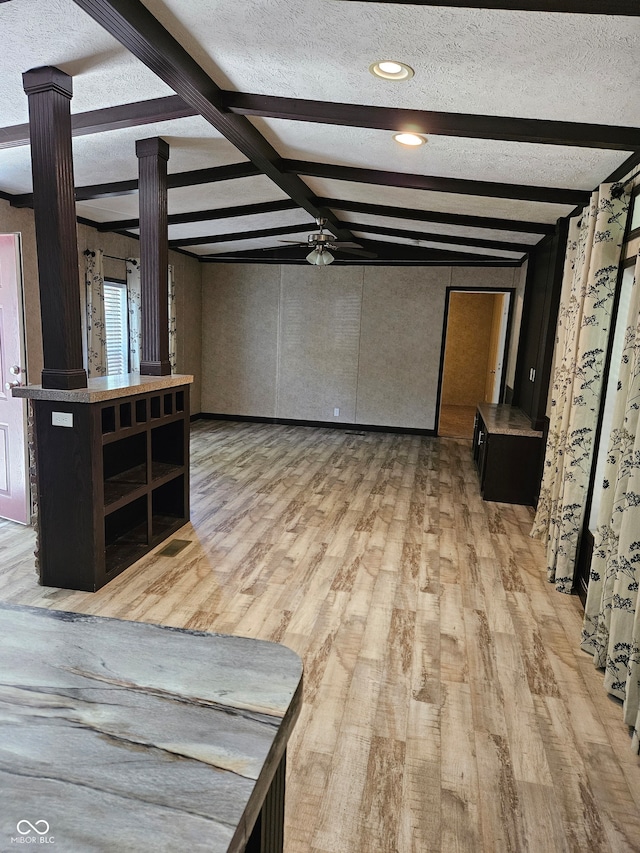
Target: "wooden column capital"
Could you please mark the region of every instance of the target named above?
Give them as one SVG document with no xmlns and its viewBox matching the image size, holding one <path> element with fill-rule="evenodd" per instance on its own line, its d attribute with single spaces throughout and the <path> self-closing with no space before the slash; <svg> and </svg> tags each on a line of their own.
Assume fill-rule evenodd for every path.
<svg viewBox="0 0 640 853">
<path fill-rule="evenodd" d="M 168 221 L 167 198 L 167 162 L 169 158 L 169 145 L 161 138 L 155 137 L 136 141 L 136 153 L 139 163 L 139 195 L 140 253 L 142 336 L 140 373 L 148 375 L 168 375 L 172 372 L 169 357 L 168 304 Z"/>
<path fill-rule="evenodd" d="M 56 67 L 48 66 L 41 67 L 32 69 L 23 73 L 23 87 L 26 94 L 31 95 L 44 92 L 55 92 L 66 97 L 70 100 L 73 95 L 73 82 L 72 77 Z"/>
<path fill-rule="evenodd" d="M 139 159 L 143 157 L 159 157 L 168 161 L 170 154 L 170 146 L 166 141 L 159 137 L 136 140 L 136 155 Z"/>
<path fill-rule="evenodd" d="M 73 389 L 87 386 L 87 374 L 83 364 L 83 357 L 74 182 L 71 134 L 70 102 L 73 90 L 71 77 L 56 67 L 40 67 L 23 73 L 23 86 L 28 97 L 29 107 L 34 210 L 39 277 L 44 362 L 41 382 L 44 388 Z"/>
</svg>

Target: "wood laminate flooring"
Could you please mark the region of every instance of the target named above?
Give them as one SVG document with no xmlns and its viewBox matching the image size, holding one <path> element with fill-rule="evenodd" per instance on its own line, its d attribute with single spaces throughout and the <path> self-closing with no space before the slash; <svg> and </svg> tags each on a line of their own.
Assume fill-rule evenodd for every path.
<svg viewBox="0 0 640 853">
<path fill-rule="evenodd" d="M 40 587 L 34 574 L 33 531 L 0 521 L 1 598 L 6 601 L 249 636 L 283 643 L 302 655 L 305 665 L 305 704 L 289 748 L 285 853 L 564 853 L 640 851 L 640 758 L 633 754 L 619 703 L 607 696 L 590 657 L 578 649 L 582 612 L 578 599 L 557 593 L 545 578 L 543 545 L 528 536 L 533 515 L 530 508 L 481 501 L 469 441 L 298 427 L 198 421 L 192 431 L 192 522 L 173 537 L 188 543 L 175 557 L 162 555 L 163 544 L 95 595 Z"/>
</svg>

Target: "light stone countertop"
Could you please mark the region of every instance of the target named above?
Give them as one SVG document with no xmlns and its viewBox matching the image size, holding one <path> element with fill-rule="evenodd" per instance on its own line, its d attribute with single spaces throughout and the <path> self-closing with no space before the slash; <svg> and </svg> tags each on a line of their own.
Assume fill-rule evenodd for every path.
<svg viewBox="0 0 640 853">
<path fill-rule="evenodd" d="M 13 396 L 25 398 L 73 403 L 91 403 L 105 401 L 147 392 L 161 391 L 165 389 L 192 383 L 195 378 L 191 375 L 174 374 L 165 376 L 151 376 L 132 373 L 128 374 L 113 375 L 89 379 L 87 387 L 73 390 L 46 389 L 39 385 L 18 386 L 12 389 Z"/>
<path fill-rule="evenodd" d="M 21 829 L 38 839 L 52 836 L 57 849 L 70 853 L 97 851 L 204 851 L 218 853 L 243 850 L 247 832 L 246 821 L 255 819 L 299 713 L 302 693 L 302 665 L 298 656 L 286 647 L 269 642 L 44 609 L 0 604 L 0 851 L 17 848 Z"/>
<path fill-rule="evenodd" d="M 481 403 L 477 407 L 489 434 L 514 435 L 541 438 L 544 433 L 532 429 L 530 419 L 519 409 L 509 405 Z"/>
</svg>

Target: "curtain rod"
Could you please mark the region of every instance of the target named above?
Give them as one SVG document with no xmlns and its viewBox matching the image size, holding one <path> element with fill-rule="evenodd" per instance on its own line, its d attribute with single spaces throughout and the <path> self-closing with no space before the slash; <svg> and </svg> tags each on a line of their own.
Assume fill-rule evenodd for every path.
<svg viewBox="0 0 640 853">
<path fill-rule="evenodd" d="M 117 260 L 126 262 L 134 259 L 129 258 L 125 258 L 117 256 L 107 255 L 109 254 L 103 254 L 104 259 L 105 258 Z M 91 256 L 95 257 L 95 251 L 87 249 L 82 253 L 86 256 Z"/>
<path fill-rule="evenodd" d="M 640 170 L 630 176 L 630 177 L 621 185 L 625 187 L 630 183 L 637 177 L 640 175 Z"/>
</svg>

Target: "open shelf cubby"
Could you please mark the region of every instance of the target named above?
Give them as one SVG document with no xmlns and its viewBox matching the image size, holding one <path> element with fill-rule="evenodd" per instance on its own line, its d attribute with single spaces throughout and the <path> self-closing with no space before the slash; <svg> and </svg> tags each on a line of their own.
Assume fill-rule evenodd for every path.
<svg viewBox="0 0 640 853">
<path fill-rule="evenodd" d="M 151 495 L 152 509 L 151 517 L 152 525 L 152 536 L 154 540 L 158 537 L 162 537 L 175 529 L 178 524 L 182 524 L 185 513 L 185 502 L 184 475 L 181 475 L 153 490 Z"/>
</svg>

